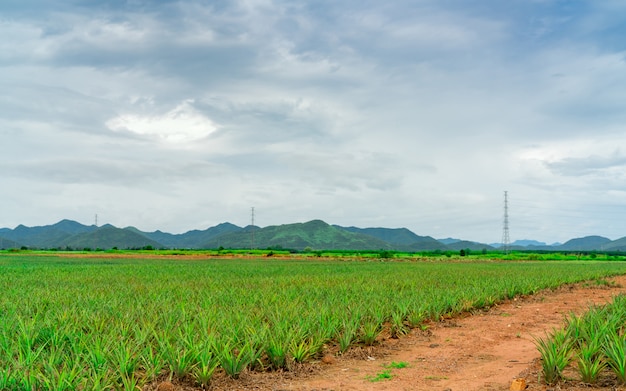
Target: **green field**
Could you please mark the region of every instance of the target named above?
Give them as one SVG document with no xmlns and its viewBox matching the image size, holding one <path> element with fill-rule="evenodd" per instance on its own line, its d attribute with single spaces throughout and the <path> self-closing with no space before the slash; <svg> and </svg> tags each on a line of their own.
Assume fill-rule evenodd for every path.
<svg viewBox="0 0 626 391">
<path fill-rule="evenodd" d="M 295 364 L 315 359 L 323 352 L 339 354 L 352 346 L 374 344 L 381 333 L 398 336 L 431 320 L 479 307 L 489 306 L 500 300 L 576 281 L 597 279 L 626 272 L 626 263 L 619 261 L 518 261 L 400 259 L 384 262 L 378 260 L 280 259 L 269 257 L 250 259 L 221 259 L 213 258 L 181 259 L 144 255 L 133 258 L 121 258 L 5 253 L 0 256 L 0 390 L 131 390 L 164 376 L 205 387 L 215 375 L 236 377 L 244 370 L 266 371 L 288 370 Z"/>
</svg>

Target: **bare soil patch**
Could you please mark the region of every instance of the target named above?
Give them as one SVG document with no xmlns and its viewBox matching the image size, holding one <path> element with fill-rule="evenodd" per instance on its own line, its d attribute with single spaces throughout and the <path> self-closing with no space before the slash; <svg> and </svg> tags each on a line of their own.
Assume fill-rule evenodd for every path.
<svg viewBox="0 0 626 391">
<path fill-rule="evenodd" d="M 524 378 L 529 391 L 566 390 L 626 390 L 616 386 L 611 382 L 592 387 L 571 380 L 549 388 L 540 382 L 540 361 L 533 337 L 543 336 L 554 328 L 562 327 L 565 316 L 571 313 L 583 313 L 590 305 L 607 303 L 617 294 L 626 292 L 626 276 L 619 276 L 609 280 L 615 283 L 611 286 L 588 284 L 567 285 L 556 290 L 547 290 L 532 296 L 519 297 L 489 308 L 428 324 L 427 330 L 413 330 L 408 336 L 398 339 L 386 338 L 375 348 L 355 348 L 343 356 L 321 359 L 317 362 L 297 369 L 293 372 L 273 373 L 245 373 L 239 380 L 232 380 L 217 374 L 211 389 L 216 390 L 328 391 L 385 390 L 434 390 L 447 391 L 508 390 L 514 378 Z M 392 362 L 405 362 L 410 365 L 405 368 L 389 368 Z M 178 385 L 177 390 L 192 390 L 187 386 Z M 392 378 L 379 375 L 386 371 Z"/>
</svg>

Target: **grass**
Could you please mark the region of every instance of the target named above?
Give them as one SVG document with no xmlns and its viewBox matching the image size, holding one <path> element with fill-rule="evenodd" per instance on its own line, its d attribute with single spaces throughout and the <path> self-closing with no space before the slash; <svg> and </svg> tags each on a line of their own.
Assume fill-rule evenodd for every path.
<svg viewBox="0 0 626 391">
<path fill-rule="evenodd" d="M 402 361 L 398 362 L 392 361 L 391 363 L 386 366 L 386 368 L 395 369 L 400 369 L 409 367 L 409 363 L 407 362 Z"/>
<path fill-rule="evenodd" d="M 393 378 L 393 374 L 392 374 L 390 369 L 380 372 L 374 376 L 370 376 L 366 377 L 367 380 L 371 382 L 378 382 L 384 380 L 388 380 Z"/>
<path fill-rule="evenodd" d="M 392 369 L 398 369 L 407 368 L 410 363 L 401 361 L 402 362 L 392 362 L 389 364 L 384 366 L 386 369 L 378 373 L 374 376 L 367 376 L 366 379 L 371 382 L 376 382 L 384 380 L 388 380 L 393 378 Z"/>
<path fill-rule="evenodd" d="M 398 362 L 392 361 L 390 364 L 384 365 L 386 369 L 376 374 L 376 376 L 368 376 L 365 378 L 371 382 L 376 382 L 384 380 L 388 380 L 393 378 L 392 369 L 400 369 L 408 367 L 409 363 L 404 361 Z"/>
<path fill-rule="evenodd" d="M 622 272 L 624 264 L 620 262 L 547 262 L 543 261 L 417 262 L 396 257 L 393 262 L 316 259 L 294 260 L 274 257 L 213 259 L 175 259 L 147 252 L 133 258 L 84 257 L 78 254 L 65 255 L 7 254 L 0 255 L 0 364 L 0 389 L 136 389 L 165 376 L 208 388 L 216 372 L 236 378 L 246 371 L 289 370 L 292 364 L 320 358 L 325 349 L 344 352 L 355 345 L 374 344 L 383 331 L 400 336 L 412 327 L 423 327 L 426 320 L 435 320 L 519 294 L 527 294 L 577 281 L 599 279 Z"/>
</svg>

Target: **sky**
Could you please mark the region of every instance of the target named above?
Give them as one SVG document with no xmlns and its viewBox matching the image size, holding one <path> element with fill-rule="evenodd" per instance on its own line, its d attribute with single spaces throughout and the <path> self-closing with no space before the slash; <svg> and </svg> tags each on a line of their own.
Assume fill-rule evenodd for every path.
<svg viewBox="0 0 626 391">
<path fill-rule="evenodd" d="M 531 239 L 551 243 L 594 234 L 618 240 L 626 234 L 626 2 L 614 0 L 400 0 L 391 2 L 374 0 L 310 1 L 254 0 L 205 1 L 183 0 L 1 0 L 0 5 L 0 227 L 49 225 L 68 218 L 87 225 L 104 223 L 177 233 L 211 227 L 226 221 L 244 227 L 252 222 L 261 227 L 320 219 L 341 226 L 407 228 L 419 235 L 493 243 L 502 241 L 506 190 L 510 240 Z"/>
</svg>

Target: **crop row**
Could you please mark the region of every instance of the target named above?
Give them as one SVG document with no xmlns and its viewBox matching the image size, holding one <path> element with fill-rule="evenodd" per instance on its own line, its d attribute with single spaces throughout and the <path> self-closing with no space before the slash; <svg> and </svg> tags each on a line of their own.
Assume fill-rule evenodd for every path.
<svg viewBox="0 0 626 391">
<path fill-rule="evenodd" d="M 585 314 L 578 316 L 571 314 L 566 320 L 565 329 L 555 330 L 544 338 L 537 338 L 537 345 L 542 357 L 543 377 L 547 384 L 554 384 L 564 379 L 564 370 L 570 365 L 578 374 L 579 380 L 590 385 L 597 384 L 601 376 L 605 376 L 609 382 L 626 385 L 626 295 L 615 296 L 611 304 L 600 306 L 592 306 Z"/>
<path fill-rule="evenodd" d="M 244 371 L 288 370 L 294 365 L 318 357 L 326 348 L 338 355 L 356 344 L 375 344 L 385 326 L 392 336 L 398 336 L 430 319 L 490 305 L 500 300 L 567 283 L 620 273 L 624 264 L 616 262 L 484 262 L 476 263 L 305 261 L 264 259 L 252 260 L 91 259 L 13 255 L 0 258 L 0 390 L 134 390 L 165 376 L 207 388 L 216 371 L 235 378 Z"/>
</svg>

